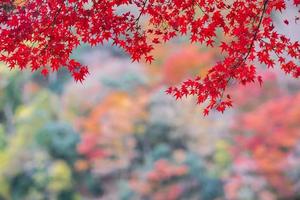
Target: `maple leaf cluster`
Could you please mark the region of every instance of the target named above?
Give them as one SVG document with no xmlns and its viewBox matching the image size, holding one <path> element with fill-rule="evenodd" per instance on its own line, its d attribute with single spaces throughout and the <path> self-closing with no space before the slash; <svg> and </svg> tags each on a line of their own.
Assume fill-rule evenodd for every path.
<svg viewBox="0 0 300 200">
<path fill-rule="evenodd" d="M 109 41 L 114 45 L 120 47 L 130 55 L 133 61 L 138 61 L 142 58 L 151 63 L 153 59 L 151 52 L 156 44 L 163 43 L 177 36 L 190 36 L 190 41 L 218 48 L 222 51 L 223 59 L 212 66 L 207 75 L 183 82 L 180 87 L 170 87 L 167 92 L 179 99 L 185 96 L 197 96 L 197 103 L 209 102 L 203 114 L 208 114 L 212 108 L 222 112 L 228 107 L 232 106 L 232 101 L 230 95 L 224 94 L 228 84 L 234 81 L 243 84 L 256 81 L 262 84 L 262 78 L 257 74 L 254 60 L 271 68 L 277 64 L 287 73 L 297 78 L 300 74 L 300 70 L 298 62 L 300 57 L 300 43 L 280 34 L 276 30 L 271 17 L 272 12 L 285 10 L 287 6 L 285 0 L 233 0 L 229 1 L 217 0 L 67 0 L 1 0 L 0 5 L 0 61 L 4 62 L 11 68 L 17 67 L 21 69 L 29 68 L 33 71 L 40 70 L 43 75 L 47 75 L 51 71 L 56 71 L 63 67 L 67 68 L 76 81 L 83 81 L 88 72 L 88 68 L 70 57 L 72 51 L 82 43 L 87 43 L 93 46 Z M 225 39 L 218 41 L 217 32 L 222 32 Z M 292 0 L 294 7 L 300 6 L 300 0 Z M 299 11 L 295 17 L 295 24 L 299 19 Z M 146 27 L 141 24 L 142 19 L 148 23 Z M 288 20 L 283 23 L 289 24 Z"/>
</svg>

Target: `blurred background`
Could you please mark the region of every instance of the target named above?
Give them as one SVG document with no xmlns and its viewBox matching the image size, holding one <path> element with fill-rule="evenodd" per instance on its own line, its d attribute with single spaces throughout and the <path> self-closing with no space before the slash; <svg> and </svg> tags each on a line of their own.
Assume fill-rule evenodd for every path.
<svg viewBox="0 0 300 200">
<path fill-rule="evenodd" d="M 143 63 L 134 63 L 120 50 L 109 45 L 93 48 L 83 45 L 74 52 L 73 57 L 89 66 L 90 74 L 83 83 L 75 83 L 66 71 L 60 71 L 46 78 L 37 73 L 10 71 L 2 63 L 0 67 L 0 200 L 101 200 L 215 200 L 251 200 L 300 199 L 300 82 L 290 78 L 277 69 L 267 70 L 263 67 L 258 68 L 264 79 L 264 85 L 253 84 L 246 87 L 232 84 L 229 89 L 233 95 L 234 107 L 223 114 L 213 112 L 207 117 L 203 117 L 202 112 L 203 107 L 195 104 L 195 99 L 189 98 L 177 102 L 164 92 L 167 88 L 197 75 L 204 76 L 209 67 L 221 58 L 218 49 L 208 49 L 202 46 L 188 44 L 188 38 L 181 38 L 164 45 L 158 46 L 153 53 L 156 59 L 151 65 Z M 294 31 L 290 28 L 284 29 L 286 34 L 293 33 L 292 38 L 299 38 L 298 27 Z"/>
</svg>

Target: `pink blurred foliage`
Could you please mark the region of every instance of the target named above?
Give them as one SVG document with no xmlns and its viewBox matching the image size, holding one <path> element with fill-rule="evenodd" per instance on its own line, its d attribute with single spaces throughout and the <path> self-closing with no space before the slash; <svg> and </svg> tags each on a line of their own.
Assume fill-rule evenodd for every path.
<svg viewBox="0 0 300 200">
<path fill-rule="evenodd" d="M 179 178 L 184 176 L 188 174 L 188 167 L 184 165 L 179 165 L 163 159 L 160 159 L 155 162 L 153 169 L 144 175 L 141 174 L 136 176 L 130 180 L 130 184 L 133 190 L 143 197 L 151 196 L 151 199 L 156 200 L 163 200 L 167 199 L 170 200 L 174 200 L 179 199 L 180 195 L 184 192 L 183 182 L 177 181 L 173 181 L 166 185 L 162 186 L 163 182 L 167 182 L 173 178 Z M 144 179 L 140 178 L 139 179 L 140 175 L 144 176 L 146 177 Z"/>
<path fill-rule="evenodd" d="M 243 85 L 237 85 L 233 84 L 229 89 L 231 94 L 232 94 L 232 98 L 234 102 L 237 106 L 237 109 L 250 109 L 267 100 L 271 98 L 275 98 L 280 96 L 285 92 L 280 89 L 278 81 L 277 76 L 274 72 L 268 71 L 264 71 L 260 72 L 262 78 L 264 82 L 264 84 L 260 88 L 258 83 L 251 83 L 245 86 Z"/>
<path fill-rule="evenodd" d="M 241 156 L 248 155 L 248 159 L 255 164 L 255 168 L 249 169 L 251 173 L 264 178 L 267 182 L 267 187 L 275 188 L 274 189 L 276 196 L 288 198 L 295 194 L 294 188 L 294 184 L 290 178 L 285 174 L 293 168 L 287 166 L 289 156 L 294 150 L 300 139 L 300 125 L 299 121 L 300 117 L 300 109 L 299 105 L 300 99 L 300 93 L 296 94 L 285 95 L 276 99 L 272 98 L 258 105 L 250 111 L 240 114 L 239 115 L 234 126 L 235 131 L 239 133 L 235 138 L 234 154 L 234 166 L 249 166 L 249 160 L 241 160 Z M 247 174 L 248 172 L 239 171 L 239 174 Z"/>
</svg>

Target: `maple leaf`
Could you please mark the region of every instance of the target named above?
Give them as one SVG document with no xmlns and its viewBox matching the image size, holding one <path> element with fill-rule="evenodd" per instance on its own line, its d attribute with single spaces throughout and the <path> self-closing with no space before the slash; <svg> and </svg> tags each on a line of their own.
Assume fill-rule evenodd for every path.
<svg viewBox="0 0 300 200">
<path fill-rule="evenodd" d="M 261 87 L 263 82 L 263 81 L 261 76 L 258 76 L 257 79 L 260 85 Z"/>
<path fill-rule="evenodd" d="M 49 73 L 48 70 L 49 69 L 44 68 L 41 72 L 41 74 L 45 77 L 47 77 L 48 73 Z"/>
<path fill-rule="evenodd" d="M 145 57 L 146 61 L 147 62 L 151 64 L 154 59 L 153 56 L 147 56 Z"/>
<path fill-rule="evenodd" d="M 170 87 L 165 91 L 167 94 L 172 94 L 173 93 L 173 89 L 174 88 Z"/>
</svg>

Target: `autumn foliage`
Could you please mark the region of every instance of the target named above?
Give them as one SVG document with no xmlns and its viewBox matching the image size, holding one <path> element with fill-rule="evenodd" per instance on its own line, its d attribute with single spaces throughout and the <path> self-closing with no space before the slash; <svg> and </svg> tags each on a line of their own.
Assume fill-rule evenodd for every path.
<svg viewBox="0 0 300 200">
<path fill-rule="evenodd" d="M 299 94 L 289 97 L 285 97 L 278 100 L 273 100 L 265 103 L 251 112 L 244 114 L 239 121 L 240 125 L 238 126 L 240 131 L 250 133 L 247 135 L 242 135 L 236 138 L 240 152 L 251 152 L 251 157 L 255 162 L 257 167 L 254 172 L 265 177 L 271 187 L 275 188 L 281 196 L 289 196 L 294 192 L 293 183 L 290 177 L 286 175 L 291 167 L 289 164 L 289 160 L 295 150 L 300 138 L 299 129 L 299 115 L 300 117 L 299 109 L 295 109 L 298 105 L 300 95 Z M 281 113 L 285 113 L 285 119 L 283 120 Z M 268 122 L 267 125 L 263 122 Z M 271 118 L 268 116 L 274 116 Z"/>
<path fill-rule="evenodd" d="M 87 62 L 93 75 L 86 77 L 84 84 L 78 84 L 70 79 L 63 82 L 60 77 L 67 78 L 65 70 L 57 73 L 57 80 L 51 80 L 55 74 L 45 78 L 37 73 L 10 71 L 2 63 L 0 70 L 0 117 L 0 199 L 42 199 L 50 197 L 57 200 L 74 199 L 155 199 L 160 200 L 203 199 L 208 200 L 227 199 L 231 200 L 258 199 L 267 200 L 299 198 L 300 163 L 299 106 L 299 81 L 286 76 L 279 70 L 258 69 L 265 83 L 259 88 L 255 82 L 245 86 L 237 84 L 228 89 L 235 102 L 235 107 L 221 117 L 219 113 L 214 112 L 208 117 L 199 116 L 204 105 L 195 105 L 193 96 L 178 102 L 163 93 L 167 84 L 177 84 L 185 78 L 199 74 L 205 75 L 207 68 L 196 67 L 197 63 L 204 65 L 218 58 L 215 49 L 209 54 L 193 44 L 179 44 L 174 41 L 154 50 L 153 54 L 158 60 L 151 66 L 132 63 L 123 53 L 116 54 L 114 47 L 80 48 L 76 58 Z M 180 68 L 187 64 L 179 75 L 175 69 Z"/>
<path fill-rule="evenodd" d="M 244 85 L 253 82 L 262 83 L 262 78 L 257 72 L 257 66 L 262 64 L 272 69 L 276 64 L 286 73 L 296 78 L 300 75 L 299 61 L 300 55 L 300 45 L 298 41 L 293 41 L 285 35 L 278 33 L 271 17 L 271 13 L 284 11 L 287 6 L 285 0 L 244 0 L 240 1 L 204 0 L 172 0 L 168 1 L 158 0 L 57 0 L 2 0 L 0 4 L 0 61 L 4 62 L 11 68 L 17 67 L 21 69 L 29 68 L 33 71 L 40 70 L 43 75 L 47 75 L 51 71 L 56 71 L 63 67 L 68 69 L 76 81 L 82 81 L 88 75 L 88 68 L 70 57 L 73 50 L 82 43 L 87 43 L 93 46 L 109 41 L 113 45 L 120 47 L 135 61 L 143 59 L 151 63 L 154 59 L 151 52 L 157 44 L 166 42 L 178 36 L 187 36 L 190 41 L 219 49 L 223 57 L 213 65 L 205 76 L 185 81 L 178 87 L 171 87 L 166 91 L 177 99 L 187 96 L 196 96 L 199 104 L 208 101 L 204 114 L 208 114 L 212 108 L 222 112 L 228 107 L 232 106 L 231 96 L 225 91 L 229 83 L 236 82 Z M 286 25 L 291 25 L 299 21 L 299 11 L 293 21 L 283 20 Z M 293 6 L 298 7 L 300 4 L 300 0 L 292 0 Z"/>
</svg>

